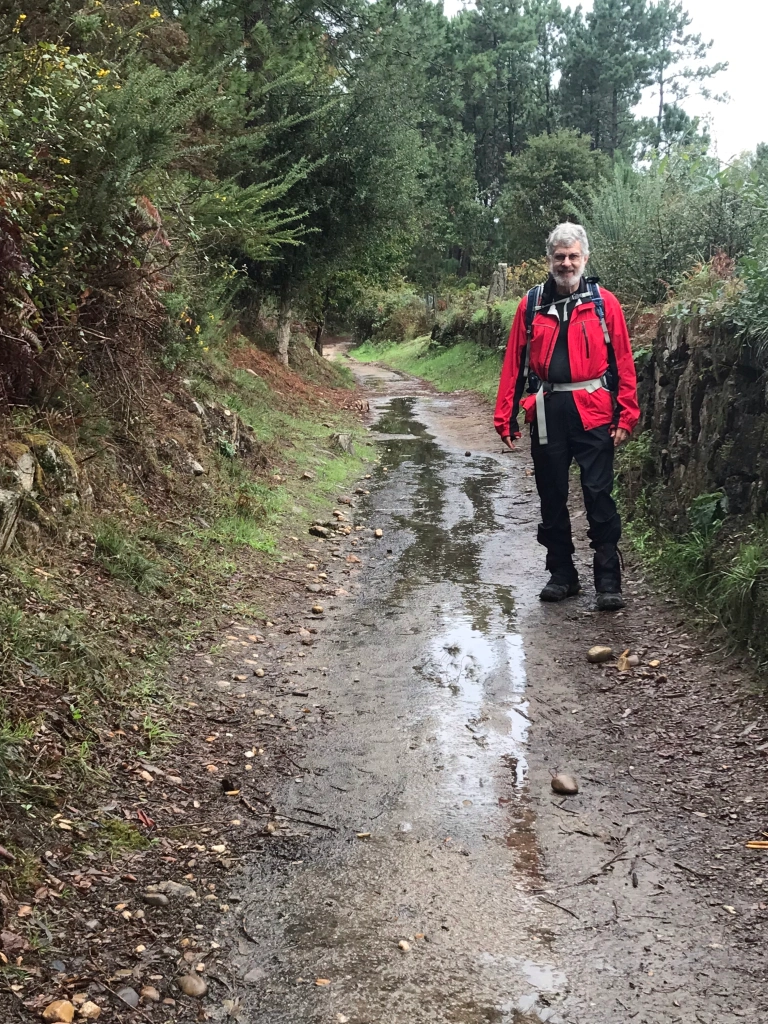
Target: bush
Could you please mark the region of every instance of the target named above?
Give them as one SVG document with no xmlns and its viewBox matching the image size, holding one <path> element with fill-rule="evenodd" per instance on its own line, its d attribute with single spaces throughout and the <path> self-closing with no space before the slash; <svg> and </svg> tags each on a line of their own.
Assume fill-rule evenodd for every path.
<svg viewBox="0 0 768 1024">
<path fill-rule="evenodd" d="M 626 301 L 652 303 L 668 298 L 681 277 L 694 265 L 706 263 L 719 251 L 732 258 L 746 252 L 750 245 L 754 226 L 754 213 L 748 190 L 744 186 L 745 168 L 738 164 L 721 171 L 715 160 L 679 153 L 653 161 L 650 167 L 641 171 L 617 164 L 612 179 L 590 190 L 585 220 L 592 250 L 591 266 L 605 284 Z"/>
<path fill-rule="evenodd" d="M 428 333 L 430 328 L 428 313 L 425 301 L 414 292 L 405 289 L 396 291 L 371 291 L 354 306 L 350 315 L 350 321 L 356 342 L 360 344 L 368 341 L 381 342 L 387 341 L 400 343 Z"/>
</svg>

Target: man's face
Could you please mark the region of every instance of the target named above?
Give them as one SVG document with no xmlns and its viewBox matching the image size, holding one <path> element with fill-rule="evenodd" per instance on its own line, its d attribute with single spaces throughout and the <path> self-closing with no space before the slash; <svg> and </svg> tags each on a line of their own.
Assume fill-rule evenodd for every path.
<svg viewBox="0 0 768 1024">
<path fill-rule="evenodd" d="M 557 247 L 549 260 L 550 270 L 558 287 L 567 291 L 576 291 L 588 259 L 582 253 L 580 242 L 575 242 L 567 246 L 563 245 Z"/>
</svg>

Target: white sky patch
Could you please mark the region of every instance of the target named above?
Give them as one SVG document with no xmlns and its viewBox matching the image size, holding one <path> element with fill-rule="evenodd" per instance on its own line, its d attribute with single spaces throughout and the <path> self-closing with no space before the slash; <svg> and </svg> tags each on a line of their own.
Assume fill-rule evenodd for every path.
<svg viewBox="0 0 768 1024">
<path fill-rule="evenodd" d="M 768 28 L 768 5 L 762 0 L 688 0 L 686 6 L 692 17 L 691 31 L 714 43 L 707 63 L 729 62 L 729 68 L 706 85 L 716 94 L 729 93 L 728 103 L 718 103 L 692 94 L 683 104 L 689 114 L 709 119 L 714 148 L 721 160 L 728 161 L 743 151 L 753 150 L 759 142 L 768 142 L 768 121 L 761 102 L 755 102 L 761 93 L 762 70 L 765 59 L 765 39 Z M 461 0 L 444 0 L 445 14 L 452 15 L 463 7 L 474 6 Z M 645 98 L 638 112 L 652 117 L 656 110 L 653 95 Z M 582 0 L 581 7 L 586 10 L 592 8 L 592 0 Z M 580 4 L 562 0 L 564 6 L 574 8 Z"/>
</svg>

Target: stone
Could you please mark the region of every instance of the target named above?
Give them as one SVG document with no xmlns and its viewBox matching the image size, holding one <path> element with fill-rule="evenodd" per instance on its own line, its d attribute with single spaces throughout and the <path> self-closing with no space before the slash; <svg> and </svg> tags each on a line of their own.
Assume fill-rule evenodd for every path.
<svg viewBox="0 0 768 1024">
<path fill-rule="evenodd" d="M 77 492 L 79 476 L 77 464 L 73 454 L 67 445 L 44 433 L 31 433 L 24 438 L 37 462 L 36 481 L 44 494 L 73 494 Z"/>
<path fill-rule="evenodd" d="M 42 1019 L 49 1022 L 63 1022 L 63 1024 L 70 1024 L 74 1017 L 75 1011 L 75 1006 L 67 1000 L 57 1000 L 47 1005 L 42 1014 Z"/>
<path fill-rule="evenodd" d="M 188 411 L 201 418 L 205 417 L 205 411 L 202 405 L 194 399 L 190 397 L 188 400 L 187 407 Z"/>
<path fill-rule="evenodd" d="M 551 787 L 553 791 L 561 795 L 574 795 L 578 794 L 579 790 L 578 784 L 572 776 L 559 773 L 552 778 L 551 783 Z"/>
<path fill-rule="evenodd" d="M 99 919 L 92 918 L 85 921 L 85 926 L 86 930 L 91 931 L 95 931 L 100 930 L 101 926 Z"/>
<path fill-rule="evenodd" d="M 315 614 L 322 614 L 324 610 L 323 605 L 317 603 L 312 606 L 312 612 Z"/>
<path fill-rule="evenodd" d="M 205 475 L 206 471 L 204 467 L 196 460 L 190 460 L 189 466 L 194 476 L 200 476 Z"/>
<path fill-rule="evenodd" d="M 332 435 L 331 439 L 338 448 L 348 454 L 354 454 L 354 447 L 351 434 L 347 433 L 336 433 Z"/>
<path fill-rule="evenodd" d="M 637 654 L 632 654 L 627 657 L 627 663 L 629 667 L 638 667 L 640 664 L 640 658 Z"/>
<path fill-rule="evenodd" d="M 167 880 L 160 883 L 156 886 L 157 891 L 172 896 L 178 896 L 194 898 L 198 895 L 195 890 L 190 886 L 175 882 L 171 880 Z"/>
<path fill-rule="evenodd" d="M 611 648 L 606 646 L 596 645 L 589 649 L 587 653 L 587 659 L 590 663 L 597 664 L 605 663 L 611 659 L 613 653 Z"/>
<path fill-rule="evenodd" d="M 264 969 L 260 967 L 255 967 L 251 969 L 244 975 L 243 980 L 245 983 L 252 984 L 256 983 L 262 980 L 266 977 L 266 973 Z"/>
<path fill-rule="evenodd" d="M 175 980 L 178 986 L 184 994 L 196 998 L 200 998 L 206 994 L 208 988 L 207 983 L 203 978 L 196 974 L 181 975 Z"/>
<path fill-rule="evenodd" d="M 102 1012 L 102 1009 L 99 1005 L 92 1001 L 88 1000 L 81 1005 L 79 1009 L 79 1016 L 88 1020 L 94 1020 L 98 1019 Z"/>
<path fill-rule="evenodd" d="M 398 944 L 399 949 L 404 952 L 408 952 L 412 949 L 410 943 L 406 940 L 401 940 Z"/>
<path fill-rule="evenodd" d="M 123 1004 L 126 1004 L 132 1008 L 137 1008 L 139 1004 L 139 995 L 132 987 L 124 987 L 116 990 L 116 994 Z"/>
<path fill-rule="evenodd" d="M 142 1000 L 146 1002 L 160 1002 L 161 996 L 160 992 L 153 986 L 146 986 L 141 989 L 140 994 Z"/>
<path fill-rule="evenodd" d="M 383 537 L 383 530 L 378 528 L 374 530 L 374 537 L 378 538 L 379 539 Z"/>
<path fill-rule="evenodd" d="M 158 892 L 154 893 L 146 893 L 144 896 L 144 902 L 151 906 L 160 907 L 166 906 L 170 903 L 168 897 L 161 893 Z"/>
<path fill-rule="evenodd" d="M 59 960 L 55 960 L 50 963 L 51 970 L 55 973 L 65 973 L 67 969 L 66 965 L 63 961 Z"/>
<path fill-rule="evenodd" d="M 314 524 L 309 528 L 309 532 L 311 535 L 323 538 L 328 538 L 330 534 L 330 530 L 326 527 L 319 524 Z"/>
<path fill-rule="evenodd" d="M 313 584 L 308 584 L 306 588 L 308 592 L 313 593 L 319 593 L 322 591 L 322 587 L 320 585 L 312 583 Z"/>
</svg>

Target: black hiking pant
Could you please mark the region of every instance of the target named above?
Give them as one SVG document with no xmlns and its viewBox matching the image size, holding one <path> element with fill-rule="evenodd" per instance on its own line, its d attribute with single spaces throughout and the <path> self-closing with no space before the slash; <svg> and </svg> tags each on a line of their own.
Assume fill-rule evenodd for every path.
<svg viewBox="0 0 768 1024">
<path fill-rule="evenodd" d="M 614 475 L 614 444 L 607 425 L 587 430 L 583 428 L 572 392 L 552 392 L 545 398 L 548 444 L 539 445 L 536 421 L 532 425 L 532 451 L 536 483 L 541 505 L 541 523 L 538 530 L 538 541 L 547 548 L 546 567 L 550 573 L 571 577 L 575 575 L 572 558 L 574 551 L 568 505 L 570 463 L 575 459 L 579 467 L 588 523 L 591 546 L 595 551 L 594 562 L 595 585 L 598 592 L 615 592 L 621 590 L 621 574 L 617 545 L 621 536 L 621 522 L 612 494 Z"/>
</svg>

